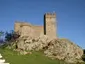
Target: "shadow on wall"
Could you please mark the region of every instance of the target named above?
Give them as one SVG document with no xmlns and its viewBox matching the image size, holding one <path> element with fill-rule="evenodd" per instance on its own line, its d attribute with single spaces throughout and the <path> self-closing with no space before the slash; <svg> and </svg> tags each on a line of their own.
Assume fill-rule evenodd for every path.
<svg viewBox="0 0 85 64">
<path fill-rule="evenodd" d="M 44 35 L 46 35 L 46 25 L 45 18 L 45 14 L 44 16 Z"/>
</svg>

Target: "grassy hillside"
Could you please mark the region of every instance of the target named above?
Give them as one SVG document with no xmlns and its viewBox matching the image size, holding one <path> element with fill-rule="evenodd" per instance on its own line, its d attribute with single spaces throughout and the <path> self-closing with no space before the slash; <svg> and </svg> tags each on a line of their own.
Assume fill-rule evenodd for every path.
<svg viewBox="0 0 85 64">
<path fill-rule="evenodd" d="M 11 64 L 67 64 L 65 62 L 57 60 L 52 60 L 45 56 L 43 53 L 39 52 L 33 52 L 33 54 L 24 55 L 20 55 L 16 52 L 10 50 L 4 49 L 0 49 L 0 53 L 2 54 L 3 58 L 5 58 L 7 63 L 8 62 Z"/>
<path fill-rule="evenodd" d="M 62 61 L 56 60 L 52 60 L 43 55 L 41 52 L 33 52 L 33 54 L 24 55 L 20 55 L 16 52 L 14 52 L 10 50 L 4 49 L 0 49 L 0 53 L 2 54 L 3 58 L 5 58 L 7 63 L 8 62 L 11 64 L 66 64 Z"/>
</svg>

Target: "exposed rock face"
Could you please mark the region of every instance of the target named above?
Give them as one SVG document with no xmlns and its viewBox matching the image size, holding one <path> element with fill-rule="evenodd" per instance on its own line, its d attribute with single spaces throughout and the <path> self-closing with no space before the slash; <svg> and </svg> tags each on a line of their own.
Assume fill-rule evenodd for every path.
<svg viewBox="0 0 85 64">
<path fill-rule="evenodd" d="M 42 49 L 48 45 L 48 44 L 51 40 L 52 39 L 48 39 L 48 37 L 44 35 L 45 36 L 40 36 L 40 37 L 33 39 L 35 38 L 29 37 L 20 37 L 18 43 L 17 41 L 17 45 L 18 49 L 27 50 L 36 50 L 37 51 Z"/>
<path fill-rule="evenodd" d="M 72 63 L 80 61 L 82 54 L 83 56 L 83 51 L 80 47 L 66 39 L 54 39 L 52 40 L 46 36 L 41 36 L 39 37 L 35 39 L 34 39 L 30 37 L 24 37 L 20 38 L 17 44 L 18 48 L 18 49 L 27 50 L 33 50 L 38 51 L 44 49 L 44 51 L 45 55 L 52 58 L 53 59 L 66 60 L 64 61 Z"/>
<path fill-rule="evenodd" d="M 80 62 L 81 57 L 83 54 L 83 50 L 78 46 L 66 39 L 61 39 L 55 40 L 55 39 L 50 42 L 49 43 L 48 49 L 47 49 L 43 52 L 49 57 L 61 60 L 66 60 L 64 61 L 72 63 L 76 62 Z"/>
</svg>

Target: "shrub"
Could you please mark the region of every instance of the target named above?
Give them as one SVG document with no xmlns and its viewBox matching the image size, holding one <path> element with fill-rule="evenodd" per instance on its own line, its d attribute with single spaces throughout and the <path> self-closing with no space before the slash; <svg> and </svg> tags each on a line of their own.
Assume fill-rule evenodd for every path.
<svg viewBox="0 0 85 64">
<path fill-rule="evenodd" d="M 20 35 L 13 31 L 9 33 L 7 32 L 6 31 L 5 40 L 8 41 L 13 42 L 17 40 L 18 39 Z"/>
<path fill-rule="evenodd" d="M 84 53 L 82 57 L 83 61 L 85 61 L 85 48 L 83 51 Z"/>
</svg>

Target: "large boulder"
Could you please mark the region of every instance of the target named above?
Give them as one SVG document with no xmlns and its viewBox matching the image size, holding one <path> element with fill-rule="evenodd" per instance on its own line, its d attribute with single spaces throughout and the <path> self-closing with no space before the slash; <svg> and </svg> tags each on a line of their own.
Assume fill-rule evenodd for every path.
<svg viewBox="0 0 85 64">
<path fill-rule="evenodd" d="M 47 48 L 44 52 L 46 55 L 47 56 L 52 58 L 53 59 L 65 60 L 66 62 L 73 63 L 81 62 L 81 58 L 83 54 L 83 50 L 77 45 L 73 43 L 67 39 L 55 39 L 51 41 L 50 41 Z"/>
<path fill-rule="evenodd" d="M 48 45 L 48 44 L 51 40 L 52 39 L 47 39 L 49 38 L 45 35 L 35 38 L 29 37 L 20 37 L 17 42 L 17 45 L 18 49 L 25 50 L 34 50 L 38 51 L 42 49 Z"/>
</svg>

